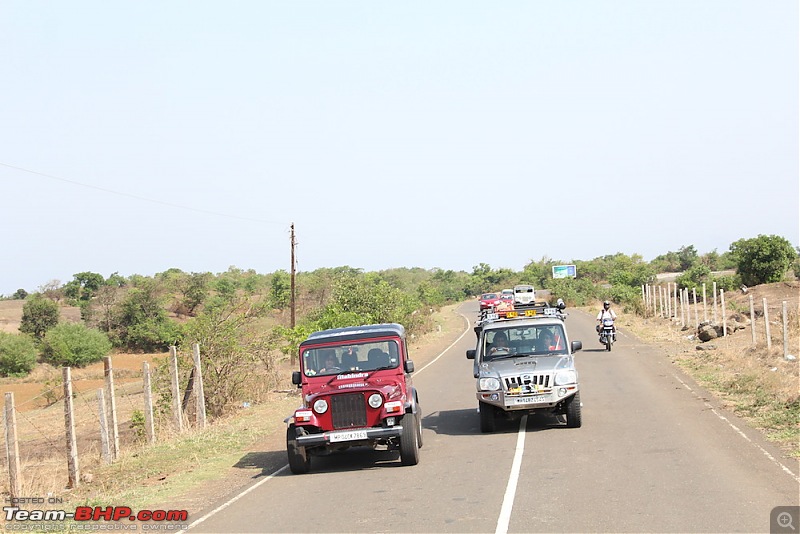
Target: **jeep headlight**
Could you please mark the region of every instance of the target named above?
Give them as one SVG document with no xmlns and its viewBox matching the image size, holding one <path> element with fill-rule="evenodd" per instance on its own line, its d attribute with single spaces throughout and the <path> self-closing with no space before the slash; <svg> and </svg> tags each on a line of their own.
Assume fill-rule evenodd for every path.
<svg viewBox="0 0 800 534">
<path fill-rule="evenodd" d="M 382 399 L 381 395 L 377 393 L 373 393 L 368 399 L 368 402 L 369 406 L 375 409 L 379 408 L 382 404 Z"/>
<path fill-rule="evenodd" d="M 556 373 L 555 378 L 555 385 L 559 385 L 572 384 L 577 382 L 577 376 L 575 370 L 563 370 Z"/>
<path fill-rule="evenodd" d="M 328 404 L 326 400 L 322 399 L 319 399 L 314 402 L 313 407 L 314 411 L 319 414 L 322 414 L 326 412 L 328 408 Z"/>
<path fill-rule="evenodd" d="M 500 389 L 500 382 L 497 378 L 491 377 L 486 378 L 479 378 L 479 386 L 480 390 L 487 391 L 495 391 Z"/>
</svg>

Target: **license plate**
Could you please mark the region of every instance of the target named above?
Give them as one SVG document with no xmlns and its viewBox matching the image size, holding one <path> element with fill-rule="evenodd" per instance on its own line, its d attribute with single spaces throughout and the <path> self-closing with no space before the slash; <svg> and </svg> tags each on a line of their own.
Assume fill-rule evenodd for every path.
<svg viewBox="0 0 800 534">
<path fill-rule="evenodd" d="M 537 313 L 536 310 L 526 310 L 525 312 L 525 316 L 531 317 L 532 316 L 536 316 Z"/>
<path fill-rule="evenodd" d="M 330 433 L 329 438 L 330 442 L 338 442 L 358 440 L 362 440 L 367 439 L 367 430 L 358 430 L 356 431 L 346 431 Z"/>
<path fill-rule="evenodd" d="M 521 404 L 530 404 L 537 403 L 546 402 L 547 395 L 535 395 L 531 396 L 519 397 L 514 399 L 514 403 L 518 405 Z"/>
</svg>

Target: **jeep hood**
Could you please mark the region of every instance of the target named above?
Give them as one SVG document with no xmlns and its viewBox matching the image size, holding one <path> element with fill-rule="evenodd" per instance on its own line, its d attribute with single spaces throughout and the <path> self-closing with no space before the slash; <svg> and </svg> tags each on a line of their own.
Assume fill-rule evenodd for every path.
<svg viewBox="0 0 800 534">
<path fill-rule="evenodd" d="M 556 355 L 552 356 L 522 356 L 491 361 L 481 365 L 481 376 L 490 375 L 497 373 L 502 376 L 524 372 L 548 372 L 574 368 L 574 364 L 573 357 L 568 355 Z"/>
</svg>

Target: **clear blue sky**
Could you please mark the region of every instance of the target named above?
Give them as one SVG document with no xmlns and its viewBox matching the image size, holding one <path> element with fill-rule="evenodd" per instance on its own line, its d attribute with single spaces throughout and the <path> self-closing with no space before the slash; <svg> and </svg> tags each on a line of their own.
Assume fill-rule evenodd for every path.
<svg viewBox="0 0 800 534">
<path fill-rule="evenodd" d="M 0 11 L 0 194 L 4 232 L 0 268 L 0 294 L 35 289 L 54 279 L 65 283 L 80 271 L 152 275 L 174 266 L 188 272 L 223 272 L 231 266 L 266 273 L 289 268 L 289 225 L 296 223 L 299 270 L 347 265 L 373 271 L 397 266 L 467 270 L 481 262 L 516 270 L 545 256 L 565 262 L 621 252 L 651 258 L 684 245 L 723 252 L 737 239 L 776 233 L 800 245 L 798 0 L 479 2 L 158 1 L 116 2 L 5 0 Z"/>
</svg>

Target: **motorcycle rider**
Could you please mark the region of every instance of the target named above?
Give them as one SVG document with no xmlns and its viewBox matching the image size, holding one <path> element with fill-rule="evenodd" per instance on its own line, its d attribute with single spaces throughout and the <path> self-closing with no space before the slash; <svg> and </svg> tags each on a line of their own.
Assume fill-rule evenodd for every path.
<svg viewBox="0 0 800 534">
<path fill-rule="evenodd" d="M 617 316 L 610 306 L 610 302 L 607 300 L 603 302 L 603 307 L 600 311 L 597 316 L 597 323 L 596 329 L 598 333 L 601 331 L 602 325 L 604 319 L 610 319 L 615 322 Z M 615 325 L 611 327 L 614 334 L 614 340 L 615 338 Z"/>
</svg>

